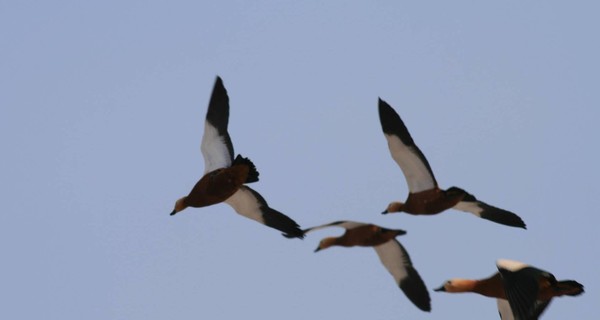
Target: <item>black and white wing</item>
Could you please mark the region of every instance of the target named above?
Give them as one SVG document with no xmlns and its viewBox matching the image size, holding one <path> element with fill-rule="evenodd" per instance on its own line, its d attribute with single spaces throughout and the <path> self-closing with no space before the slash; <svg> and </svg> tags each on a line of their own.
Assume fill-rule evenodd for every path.
<svg viewBox="0 0 600 320">
<path fill-rule="evenodd" d="M 258 192 L 246 186 L 242 186 L 240 189 L 225 201 L 228 204 L 239 214 L 265 225 L 283 232 L 286 237 L 294 237 L 303 238 L 304 234 L 296 222 L 284 214 L 276 210 L 269 207 L 266 201 Z"/>
<path fill-rule="evenodd" d="M 513 315 L 512 310 L 508 301 L 504 299 L 497 299 L 498 311 L 500 315 L 501 320 L 516 320 Z M 543 312 L 547 307 L 550 304 L 551 300 L 545 301 L 537 300 L 535 303 L 534 310 L 530 318 L 527 319 L 538 319 Z"/>
<path fill-rule="evenodd" d="M 391 106 L 383 100 L 379 99 L 379 114 L 380 120 L 384 134 L 387 140 L 389 149 L 392 157 L 400 167 L 404 175 L 411 193 L 415 193 L 437 187 L 437 183 L 431 168 L 427 160 L 421 151 L 414 142 L 408 130 L 399 116 Z"/>
<path fill-rule="evenodd" d="M 227 132 L 229 115 L 229 99 L 226 90 L 220 77 L 217 77 L 213 90 L 206 115 L 204 131 L 201 144 L 201 151 L 203 155 L 205 163 L 205 167 L 204 174 L 220 168 L 229 167 L 233 160 L 234 151 L 230 136 Z"/>
<path fill-rule="evenodd" d="M 431 311 L 430 297 L 427 289 L 422 279 L 414 267 L 406 250 L 397 240 L 393 239 L 385 243 L 374 247 L 381 261 L 392 276 L 401 289 L 412 303 L 420 309 L 424 311 Z"/>
<path fill-rule="evenodd" d="M 547 272 L 517 261 L 502 259 L 497 261 L 497 266 L 502 278 L 505 293 L 514 317 L 517 320 L 530 320 L 537 319 L 539 315 L 549 303 L 542 303 L 537 300 L 539 289 L 539 279 L 541 276 L 550 277 L 555 280 L 553 276 Z"/>
<path fill-rule="evenodd" d="M 464 198 L 453 207 L 454 209 L 471 213 L 481 218 L 508 226 L 526 229 L 526 226 L 523 220 L 517 215 L 509 211 L 492 206 L 478 200 L 472 195 L 466 192 Z M 452 187 L 458 189 L 460 188 Z M 448 191 L 452 189 L 451 187 Z M 463 191 L 465 190 L 459 189 Z"/>
<path fill-rule="evenodd" d="M 356 228 L 362 226 L 369 225 L 366 223 L 364 223 L 352 221 L 336 221 L 331 223 L 330 223 L 313 227 L 309 228 L 303 230 L 304 233 L 321 229 L 335 226 L 337 227 L 341 227 L 347 230 Z"/>
</svg>

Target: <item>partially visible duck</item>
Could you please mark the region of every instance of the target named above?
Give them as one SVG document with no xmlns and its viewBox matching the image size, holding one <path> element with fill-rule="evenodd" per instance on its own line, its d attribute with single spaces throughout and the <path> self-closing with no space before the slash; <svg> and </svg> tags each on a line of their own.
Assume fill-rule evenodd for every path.
<svg viewBox="0 0 600 320">
<path fill-rule="evenodd" d="M 405 202 L 392 202 L 383 213 L 404 212 L 415 215 L 433 215 L 451 208 L 471 213 L 479 217 L 504 225 L 526 229 L 526 225 L 520 217 L 513 213 L 487 204 L 478 200 L 472 195 L 456 186 L 445 190 L 439 188 L 430 165 L 421 151 L 414 142 L 402 120 L 392 107 L 383 100 L 379 99 L 379 116 L 383 131 L 388 143 L 389 149 L 393 159 L 397 162 L 403 172 L 409 188 L 409 195 Z"/>
<path fill-rule="evenodd" d="M 334 246 L 352 247 L 354 246 L 373 247 L 377 253 L 382 263 L 393 277 L 396 283 L 414 305 L 424 311 L 430 311 L 431 307 L 429 294 L 425 285 L 419 274 L 413 266 L 410 258 L 406 250 L 395 238 L 406 233 L 402 230 L 387 229 L 376 225 L 350 221 L 337 221 L 332 223 L 305 229 L 304 233 L 328 227 L 336 226 L 346 229 L 345 233 L 339 237 L 329 237 L 321 240 L 315 252 Z"/>
<path fill-rule="evenodd" d="M 229 203 L 239 214 L 281 231 L 288 237 L 302 237 L 303 233 L 295 221 L 283 214 L 269 207 L 262 196 L 244 184 L 258 181 L 259 174 L 251 160 L 238 155 L 234 158 L 234 151 L 232 142 L 227 130 L 229 115 L 229 99 L 221 78 L 217 76 L 207 111 L 203 136 L 201 144 L 201 149 L 205 162 L 205 167 L 203 176 L 195 185 L 188 195 L 177 200 L 171 215 L 174 215 L 188 207 L 203 207 L 223 202 Z"/>
<path fill-rule="evenodd" d="M 504 259 L 499 259 L 497 263 L 498 272 L 488 278 L 479 280 L 463 279 L 456 278 L 446 281 L 441 287 L 434 290 L 453 293 L 472 292 L 498 299 L 498 309 L 502 320 L 513 319 L 537 319 L 549 304 L 552 298 L 566 295 L 571 296 L 577 296 L 584 292 L 583 285 L 573 280 L 567 280 L 557 281 L 553 274 L 541 269 L 516 261 Z"/>
</svg>

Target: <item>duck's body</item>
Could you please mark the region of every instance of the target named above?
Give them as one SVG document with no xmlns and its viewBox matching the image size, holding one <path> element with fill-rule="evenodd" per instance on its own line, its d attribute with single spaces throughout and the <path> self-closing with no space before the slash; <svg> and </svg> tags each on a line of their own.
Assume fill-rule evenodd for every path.
<svg viewBox="0 0 600 320">
<path fill-rule="evenodd" d="M 315 227 L 304 230 L 305 233 L 319 229 L 333 226 L 337 226 L 346 229 L 345 233 L 339 237 L 330 237 L 322 239 L 315 251 L 319 251 L 333 246 L 352 247 L 356 246 L 367 247 L 373 247 L 378 255 L 382 263 L 393 277 L 396 283 L 414 305 L 424 311 L 430 311 L 431 307 L 429 294 L 423 281 L 414 267 L 406 250 L 395 238 L 406 233 L 404 230 L 397 230 L 385 228 L 371 224 L 349 221 L 339 221 Z"/>
<path fill-rule="evenodd" d="M 464 198 L 464 194 L 450 194 L 446 191 L 436 187 L 434 188 L 414 193 L 410 193 L 406 200 L 400 208 L 395 208 L 395 210 L 400 210 L 409 214 L 416 215 L 435 215 L 453 207 Z"/>
<path fill-rule="evenodd" d="M 503 319 L 537 319 L 553 298 L 566 295 L 575 296 L 584 292 L 583 285 L 573 280 L 558 281 L 551 273 L 519 262 L 508 260 L 498 260 L 497 265 L 499 271 L 490 277 L 481 280 L 463 279 L 453 279 L 446 281 L 441 287 L 434 290 L 453 293 L 468 292 L 477 293 L 489 297 L 508 301 L 508 307 L 505 301 L 498 301 L 499 311 Z"/>
<path fill-rule="evenodd" d="M 282 213 L 270 208 L 260 194 L 246 186 L 246 184 L 258 181 L 259 174 L 254 164 L 248 159 L 238 154 L 234 159 L 234 151 L 232 142 L 228 132 L 229 106 L 229 98 L 221 79 L 217 77 L 210 100 L 206 116 L 204 132 L 201 144 L 201 149 L 205 162 L 205 168 L 203 176 L 194 186 L 188 195 L 177 200 L 171 215 L 174 215 L 188 207 L 204 207 L 223 202 L 227 203 L 233 207 L 237 213 L 283 232 L 287 237 L 302 237 L 303 233 L 296 222 Z"/>
<path fill-rule="evenodd" d="M 348 247 L 358 246 L 367 247 L 374 247 L 385 243 L 393 239 L 397 236 L 405 234 L 406 232 L 402 230 L 393 230 L 387 229 L 371 224 L 367 224 L 350 229 L 346 229 L 346 232 L 341 236 L 334 239 L 336 239 L 333 245 Z"/>
<path fill-rule="evenodd" d="M 240 160 L 238 164 L 235 160 L 231 167 L 225 168 L 220 168 L 212 171 L 204 175 L 194 186 L 184 201 L 187 206 L 199 208 L 223 202 L 237 192 L 242 185 L 249 183 L 248 179 L 250 171 L 255 171 L 254 166 L 246 159 Z M 238 155 L 238 159 L 242 159 Z"/>
<path fill-rule="evenodd" d="M 383 213 L 404 212 L 414 215 L 434 215 L 451 208 L 471 213 L 479 217 L 498 223 L 514 227 L 526 228 L 522 219 L 514 213 L 492 206 L 478 200 L 472 195 L 459 187 L 452 187 L 446 190 L 439 188 L 431 168 L 427 160 L 412 138 L 408 130 L 399 116 L 392 107 L 383 100 L 379 99 L 379 116 L 383 131 L 392 157 L 400 167 L 404 175 L 409 188 L 409 194 L 405 202 L 391 202 Z"/>
</svg>

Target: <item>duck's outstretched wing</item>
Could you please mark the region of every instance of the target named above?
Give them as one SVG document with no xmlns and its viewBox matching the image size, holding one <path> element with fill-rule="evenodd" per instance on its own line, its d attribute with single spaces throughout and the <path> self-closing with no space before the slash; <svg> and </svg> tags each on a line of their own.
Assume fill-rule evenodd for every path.
<svg viewBox="0 0 600 320">
<path fill-rule="evenodd" d="M 364 223 L 352 221 L 336 221 L 334 222 L 309 228 L 303 230 L 303 233 L 307 233 L 313 231 L 321 229 L 335 226 L 337 227 L 341 227 L 347 230 L 349 229 L 353 229 L 358 227 L 368 225 L 367 223 Z"/>
<path fill-rule="evenodd" d="M 207 112 L 205 121 L 204 132 L 201 144 L 201 150 L 205 163 L 205 167 L 204 174 L 220 168 L 229 167 L 233 161 L 234 149 L 229 135 L 227 130 L 228 126 L 229 112 L 229 99 L 226 90 L 220 77 L 217 77 L 214 86 Z"/>
<path fill-rule="evenodd" d="M 481 218 L 501 224 L 508 226 L 526 229 L 526 225 L 522 219 L 517 215 L 509 211 L 492 206 L 478 200 L 472 195 L 461 189 L 456 187 L 451 187 L 445 192 L 464 192 L 464 196 L 462 200 L 456 204 L 453 208 L 462 211 L 471 213 Z"/>
<path fill-rule="evenodd" d="M 400 167 L 404 175 L 411 193 L 415 193 L 437 187 L 437 183 L 432 170 L 427 160 L 421 151 L 414 142 L 409 132 L 400 117 L 390 105 L 379 98 L 379 116 L 383 131 L 392 157 Z"/>
<path fill-rule="evenodd" d="M 295 221 L 284 214 L 276 210 L 269 207 L 265 199 L 256 191 L 246 186 L 242 186 L 238 191 L 225 201 L 228 204 L 239 214 L 265 225 L 278 230 L 284 233 L 284 236 L 292 238 L 292 237 L 303 238 L 304 234 L 297 223 Z"/>
<path fill-rule="evenodd" d="M 431 311 L 430 297 L 427 289 L 422 279 L 412 264 L 410 257 L 405 249 L 395 238 L 385 243 L 374 247 L 381 261 L 392 276 L 401 289 L 412 303 L 420 309 L 424 311 Z"/>
<path fill-rule="evenodd" d="M 516 261 L 506 260 L 498 260 L 497 265 L 499 271 L 502 277 L 505 293 L 514 317 L 517 320 L 529 320 L 538 319 L 539 316 L 547 306 L 548 304 L 537 300 L 539 289 L 539 279 L 544 278 L 551 282 L 557 282 L 553 275 L 545 271 Z"/>
</svg>

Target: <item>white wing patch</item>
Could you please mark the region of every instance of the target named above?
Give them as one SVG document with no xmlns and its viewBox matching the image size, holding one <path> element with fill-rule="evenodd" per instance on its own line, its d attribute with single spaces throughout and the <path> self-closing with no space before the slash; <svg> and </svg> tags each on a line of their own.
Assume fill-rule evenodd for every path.
<svg viewBox="0 0 600 320">
<path fill-rule="evenodd" d="M 215 170 L 221 168 L 229 167 L 231 164 L 233 156 L 229 152 L 227 145 L 223 139 L 223 136 L 220 136 L 216 128 L 207 121 L 205 121 L 205 127 L 201 145 L 201 150 L 205 163 L 205 167 L 204 174 Z"/>
<path fill-rule="evenodd" d="M 481 218 L 481 214 L 484 210 L 484 208 L 479 205 L 479 202 L 467 201 L 459 201 L 453 208 L 460 211 L 471 213 Z"/>
<path fill-rule="evenodd" d="M 259 222 L 259 223 L 264 224 L 263 214 L 261 210 L 262 205 L 250 190 L 246 187 L 242 186 L 239 190 L 226 200 L 224 201 L 229 205 L 239 214 L 246 217 Z"/>
<path fill-rule="evenodd" d="M 521 262 L 507 259 L 498 259 L 496 263 L 497 267 L 503 269 L 513 272 L 515 272 L 529 266 L 529 265 L 526 264 Z"/>
<path fill-rule="evenodd" d="M 498 312 L 499 312 L 501 320 L 514 320 L 514 317 L 508 301 L 504 299 L 497 299 Z"/>
<path fill-rule="evenodd" d="M 411 193 L 415 193 L 436 187 L 436 183 L 434 178 L 429 171 L 426 164 L 421 159 L 411 148 L 402 143 L 401 139 L 395 135 L 384 134 L 388 142 L 388 146 L 392 157 L 400 167 L 404 175 Z"/>
<path fill-rule="evenodd" d="M 402 280 L 408 276 L 406 269 L 406 265 L 411 265 L 410 261 L 406 258 L 405 252 L 398 241 L 393 239 L 385 243 L 374 247 L 374 248 L 383 264 L 396 281 L 396 284 L 399 284 Z"/>
</svg>

